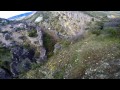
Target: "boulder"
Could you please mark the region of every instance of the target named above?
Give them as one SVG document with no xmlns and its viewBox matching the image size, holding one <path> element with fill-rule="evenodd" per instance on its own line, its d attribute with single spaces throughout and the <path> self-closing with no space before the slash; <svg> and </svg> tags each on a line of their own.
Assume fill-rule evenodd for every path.
<svg viewBox="0 0 120 90">
<path fill-rule="evenodd" d="M 34 21 L 37 23 L 42 21 L 43 19 L 42 15 L 41 17 L 39 17 Z"/>
<path fill-rule="evenodd" d="M 57 42 L 54 46 L 54 51 L 52 52 L 57 53 L 57 51 L 61 50 L 62 48 L 62 46 L 58 43 Z"/>
<path fill-rule="evenodd" d="M 46 60 L 47 60 L 46 51 L 47 50 L 43 47 L 41 47 L 40 50 L 40 57 L 38 61 L 36 62 L 38 63 L 42 62 Z"/>
<path fill-rule="evenodd" d="M 11 39 L 11 34 L 10 33 L 6 33 L 4 34 L 5 40 L 7 40 Z"/>
</svg>

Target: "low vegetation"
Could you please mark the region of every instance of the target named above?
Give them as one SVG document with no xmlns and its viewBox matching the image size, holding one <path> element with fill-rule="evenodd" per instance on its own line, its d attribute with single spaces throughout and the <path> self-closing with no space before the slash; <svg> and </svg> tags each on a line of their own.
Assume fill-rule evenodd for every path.
<svg viewBox="0 0 120 90">
<path fill-rule="evenodd" d="M 114 37 L 115 33 L 111 33 L 111 29 L 110 32 L 108 29 L 107 33 L 108 32 L 107 34 L 110 34 L 110 37 L 109 35 L 107 37 L 106 33 L 101 33 L 100 32 L 98 36 L 98 34 L 99 30 L 97 33 L 89 32 L 88 33 L 85 39 L 74 44 L 69 46 L 69 47 L 64 49 L 58 53 L 58 54 L 51 57 L 46 64 L 30 71 L 23 76 L 26 78 L 52 78 L 56 79 L 71 78 L 81 78 L 84 74 L 86 69 L 93 65 L 97 63 L 99 63 L 99 61 L 111 59 L 120 58 L 120 39 L 116 37 Z M 35 73 L 37 73 L 37 77 L 36 75 Z M 113 37 L 111 37 L 112 34 Z"/>
<path fill-rule="evenodd" d="M 37 30 L 32 30 L 28 32 L 28 36 L 31 37 L 37 37 L 38 35 L 37 34 Z"/>
<path fill-rule="evenodd" d="M 45 43 L 43 43 L 45 47 L 47 52 L 47 56 L 50 57 L 53 55 L 54 45 L 55 45 L 55 41 L 49 34 L 45 33 L 43 35 L 43 42 Z"/>
</svg>

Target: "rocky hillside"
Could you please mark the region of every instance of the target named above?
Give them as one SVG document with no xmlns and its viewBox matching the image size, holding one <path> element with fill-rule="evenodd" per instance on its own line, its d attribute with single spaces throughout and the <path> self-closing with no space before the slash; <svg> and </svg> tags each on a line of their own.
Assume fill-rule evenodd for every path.
<svg viewBox="0 0 120 90">
<path fill-rule="evenodd" d="M 69 39 L 75 36 L 79 36 L 78 37 L 83 33 L 84 33 L 84 31 L 87 27 L 87 23 L 88 25 L 89 21 L 90 23 L 92 18 L 90 16 L 79 11 L 40 11 L 42 12 L 38 12 L 29 19 L 27 20 L 29 21 L 39 23 L 39 25 L 45 29 L 45 30 L 54 34 L 54 35 L 57 34 L 59 35 L 56 35 L 56 38 L 64 38 Z"/>
<path fill-rule="evenodd" d="M 87 11 L 38 11 L 33 15 L 31 16 L 19 21 L 11 21 L 4 19 L 0 18 L 0 79 L 21 79 L 25 78 L 30 79 L 68 79 L 102 79 L 115 78 L 119 78 L 120 47 L 120 32 L 119 28 L 120 22 L 119 17 L 119 13 L 115 12 L 109 11 L 109 15 L 112 15 L 113 13 L 117 13 L 115 18 L 108 18 L 108 12 L 104 11 L 97 12 L 97 11 L 93 12 Z"/>
<path fill-rule="evenodd" d="M 34 23 L 31 23 L 19 21 L 10 21 L 2 19 L 1 19 L 0 36 L 0 63 L 1 71 L 0 75 L 2 75 L 3 70 L 5 72 L 3 69 L 3 68 L 7 70 L 10 74 L 9 77 L 13 78 L 17 78 L 20 73 L 25 72 L 31 68 L 31 64 L 35 62 L 39 62 L 46 58 L 46 50 L 43 45 L 43 40 L 42 38 L 43 34 L 40 27 L 35 25 Z M 4 76 L 0 76 L 0 78 L 5 78 Z M 3 24 L 4 23 L 6 24 Z"/>
</svg>

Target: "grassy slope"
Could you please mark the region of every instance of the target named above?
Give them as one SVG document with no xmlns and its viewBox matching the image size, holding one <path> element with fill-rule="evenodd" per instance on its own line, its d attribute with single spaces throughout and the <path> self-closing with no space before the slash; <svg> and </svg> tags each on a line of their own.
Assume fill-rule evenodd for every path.
<svg viewBox="0 0 120 90">
<path fill-rule="evenodd" d="M 49 59 L 47 63 L 44 65 L 30 71 L 24 75 L 24 78 L 81 78 L 84 73 L 86 69 L 102 60 L 105 60 L 110 59 L 114 57 L 115 58 L 120 58 L 120 49 L 119 44 L 120 46 L 120 40 L 119 38 L 109 37 L 103 35 L 97 36 L 93 34 L 88 34 L 88 35 L 85 39 L 74 44 L 69 46 L 69 47 L 64 49 L 56 55 L 55 55 Z"/>
</svg>

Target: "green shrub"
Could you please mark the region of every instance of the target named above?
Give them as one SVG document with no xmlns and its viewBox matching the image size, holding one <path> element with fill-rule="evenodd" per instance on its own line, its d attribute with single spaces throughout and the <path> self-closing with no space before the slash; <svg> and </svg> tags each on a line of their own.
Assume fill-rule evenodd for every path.
<svg viewBox="0 0 120 90">
<path fill-rule="evenodd" d="M 46 49 L 48 57 L 51 57 L 53 54 L 54 47 L 55 43 L 55 41 L 49 34 L 45 33 L 43 35 L 43 43 Z"/>
<path fill-rule="evenodd" d="M 93 34 L 96 34 L 97 36 L 101 34 L 101 30 L 97 30 L 99 29 L 95 30 L 91 30 L 92 35 Z"/>
<path fill-rule="evenodd" d="M 37 30 L 30 30 L 32 31 L 28 32 L 28 36 L 31 37 L 37 37 L 38 35 L 37 34 Z"/>
</svg>

